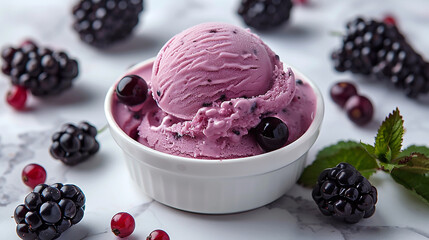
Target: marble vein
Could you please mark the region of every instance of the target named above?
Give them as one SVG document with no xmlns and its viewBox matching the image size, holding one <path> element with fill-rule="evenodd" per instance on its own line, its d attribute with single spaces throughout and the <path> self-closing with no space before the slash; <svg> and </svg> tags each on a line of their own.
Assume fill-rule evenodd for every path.
<svg viewBox="0 0 429 240">
<path fill-rule="evenodd" d="M 358 239 L 363 233 L 368 233 L 369 236 L 376 233 L 379 237 L 385 233 L 389 233 L 398 231 L 401 232 L 408 232 L 416 236 L 429 239 L 429 233 L 423 230 L 407 226 L 389 226 L 381 225 L 371 226 L 355 224 L 352 225 L 335 221 L 324 216 L 320 213 L 316 205 L 313 201 L 305 199 L 299 196 L 298 197 L 286 195 L 272 203 L 266 206 L 269 209 L 282 209 L 287 211 L 296 218 L 299 228 L 303 230 L 307 229 L 315 233 L 319 231 L 329 229 L 340 234 L 344 240 Z"/>
<path fill-rule="evenodd" d="M 17 200 L 19 193 L 15 195 L 16 191 L 8 182 L 7 175 L 11 174 L 15 167 L 17 165 L 30 159 L 34 158 L 34 152 L 24 143 L 17 144 L 15 143 L 2 143 L 0 138 L 0 165 L 2 170 L 0 174 L 0 206 L 6 206 L 12 202 Z"/>
<path fill-rule="evenodd" d="M 151 206 L 154 201 L 153 198 L 151 201 L 147 202 L 144 203 L 130 209 L 130 214 L 131 214 L 136 218 L 142 214 Z"/>
</svg>

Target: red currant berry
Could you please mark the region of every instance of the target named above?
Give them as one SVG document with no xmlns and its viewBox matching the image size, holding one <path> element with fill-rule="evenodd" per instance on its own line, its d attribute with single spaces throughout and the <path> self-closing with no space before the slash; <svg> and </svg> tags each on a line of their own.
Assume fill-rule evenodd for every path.
<svg viewBox="0 0 429 240">
<path fill-rule="evenodd" d="M 23 87 L 19 86 L 15 86 L 11 89 L 13 90 L 8 91 L 6 98 L 6 100 L 10 106 L 17 110 L 22 110 L 25 108 L 25 104 L 27 99 L 27 89 Z"/>
<path fill-rule="evenodd" d="M 169 236 L 165 231 L 158 229 L 153 231 L 152 231 L 146 239 L 147 240 L 170 240 Z"/>
<path fill-rule="evenodd" d="M 133 217 L 129 214 L 125 212 L 121 212 L 116 214 L 112 217 L 111 224 L 111 228 L 113 233 L 117 236 L 122 238 L 127 237 L 132 234 L 135 228 L 135 221 Z"/>
<path fill-rule="evenodd" d="M 293 0 L 293 4 L 302 5 L 307 5 L 309 1 L 310 0 Z"/>
<path fill-rule="evenodd" d="M 148 88 L 147 84 L 144 79 L 136 75 L 129 75 L 122 78 L 119 82 L 116 87 L 116 94 L 119 100 L 123 103 L 131 106 L 143 103 L 147 97 Z"/>
<path fill-rule="evenodd" d="M 346 82 L 338 82 L 331 87 L 330 91 L 330 95 L 333 101 L 341 107 L 344 108 L 344 107 L 346 103 L 349 98 L 355 95 L 357 95 L 357 90 L 353 83 Z"/>
<path fill-rule="evenodd" d="M 367 98 L 363 96 L 358 95 L 354 95 L 356 96 L 353 96 L 346 102 L 345 109 L 347 112 L 349 119 L 353 121 L 356 125 L 362 126 L 368 123 L 372 120 L 374 110 L 371 101 Z"/>
<path fill-rule="evenodd" d="M 29 39 L 25 39 L 22 43 L 21 41 L 20 47 L 23 47 L 31 45 L 34 46 L 32 45 L 36 45 L 33 40 Z"/>
<path fill-rule="evenodd" d="M 394 17 L 391 15 L 386 15 L 383 20 L 384 23 L 388 25 L 396 25 L 396 21 Z"/>
<path fill-rule="evenodd" d="M 44 168 L 37 164 L 34 163 L 26 165 L 22 171 L 22 179 L 25 185 L 26 185 L 33 189 L 33 188 L 39 184 L 44 183 L 46 179 L 46 172 Z"/>
</svg>

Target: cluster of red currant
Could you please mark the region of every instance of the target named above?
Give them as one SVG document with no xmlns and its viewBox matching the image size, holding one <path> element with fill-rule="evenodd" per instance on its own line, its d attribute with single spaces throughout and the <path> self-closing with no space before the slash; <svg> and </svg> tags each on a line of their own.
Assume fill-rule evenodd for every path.
<svg viewBox="0 0 429 240">
<path fill-rule="evenodd" d="M 111 229 L 113 233 L 117 236 L 121 238 L 127 237 L 131 235 L 135 229 L 135 222 L 134 218 L 131 214 L 124 212 L 119 212 L 112 217 L 111 222 Z M 25 185 L 26 185 L 32 189 L 34 189 L 37 185 L 45 183 L 46 178 L 47 174 L 45 169 L 41 166 L 37 164 L 33 163 L 25 166 L 22 171 L 22 179 Z M 170 240 L 169 235 L 165 231 L 160 229 L 156 229 L 147 236 L 146 240 Z M 19 236 L 24 235 L 24 239 L 26 234 L 19 234 Z M 22 229 L 18 229 L 18 230 L 22 231 Z M 27 236 L 29 234 L 27 230 Z"/>
</svg>

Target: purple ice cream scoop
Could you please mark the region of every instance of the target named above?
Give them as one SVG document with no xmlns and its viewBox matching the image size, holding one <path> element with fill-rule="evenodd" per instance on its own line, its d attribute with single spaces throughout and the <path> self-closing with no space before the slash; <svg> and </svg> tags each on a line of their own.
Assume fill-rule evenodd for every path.
<svg viewBox="0 0 429 240">
<path fill-rule="evenodd" d="M 309 84 L 300 80 L 290 68 L 283 69 L 283 64 L 275 53 L 257 36 L 249 31 L 233 25 L 222 23 L 205 23 L 190 28 L 178 34 L 165 44 L 154 61 L 150 61 L 131 70 L 124 75 L 136 75 L 142 77 L 147 83 L 149 87 L 148 99 L 143 103 L 135 106 L 128 106 L 120 102 L 115 95 L 112 112 L 117 123 L 128 135 L 145 145 L 159 151 L 180 156 L 207 159 L 223 159 L 244 157 L 264 153 L 250 132 L 264 117 L 278 117 L 288 126 L 289 132 L 288 144 L 300 137 L 308 128 L 313 120 L 316 109 L 316 96 Z"/>
</svg>

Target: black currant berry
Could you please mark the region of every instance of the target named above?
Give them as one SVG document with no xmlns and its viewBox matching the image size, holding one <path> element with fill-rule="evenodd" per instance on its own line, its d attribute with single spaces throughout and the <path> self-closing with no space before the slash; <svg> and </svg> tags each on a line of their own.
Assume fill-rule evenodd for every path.
<svg viewBox="0 0 429 240">
<path fill-rule="evenodd" d="M 116 94 L 119 100 L 120 101 L 125 104 L 131 106 L 143 103 L 147 99 L 148 87 L 146 81 L 142 78 L 136 75 L 129 75 L 122 78 L 118 83 L 116 87 Z"/>
<path fill-rule="evenodd" d="M 284 122 L 277 118 L 273 117 L 267 117 L 262 119 L 260 123 L 253 129 L 256 139 L 260 147 L 266 151 L 270 151 L 278 149 L 285 145 L 288 139 L 289 135 L 289 130 L 287 126 Z"/>
<path fill-rule="evenodd" d="M 330 91 L 330 95 L 333 101 L 341 107 L 344 108 L 345 104 L 349 98 L 355 95 L 357 95 L 357 90 L 354 84 L 353 84 L 349 82 L 337 82 L 331 87 Z"/>
<path fill-rule="evenodd" d="M 371 101 L 367 98 L 364 96 L 356 95 L 349 98 L 345 105 L 345 109 L 350 120 L 354 122 L 356 124 L 360 126 L 362 126 L 368 124 L 372 119 L 374 110 Z"/>
</svg>

